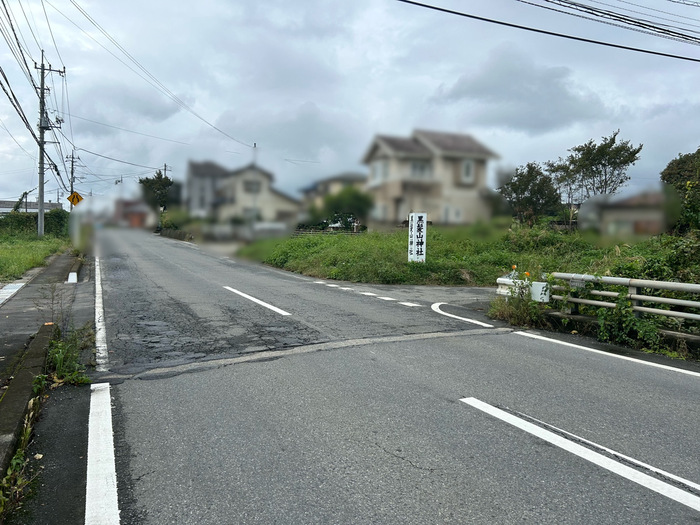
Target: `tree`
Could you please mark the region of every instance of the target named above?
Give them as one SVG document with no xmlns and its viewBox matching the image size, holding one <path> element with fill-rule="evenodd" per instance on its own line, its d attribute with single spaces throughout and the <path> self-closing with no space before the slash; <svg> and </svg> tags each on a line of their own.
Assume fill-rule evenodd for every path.
<svg viewBox="0 0 700 525">
<path fill-rule="evenodd" d="M 660 174 L 661 181 L 674 187 L 681 202 L 680 218 L 675 226 L 682 231 L 691 228 L 700 229 L 700 147 L 695 153 L 679 154 L 677 158 L 671 160 L 667 166 Z"/>
<path fill-rule="evenodd" d="M 139 178 L 139 182 L 143 187 L 144 198 L 150 206 L 159 211 L 166 208 L 168 201 L 168 196 L 170 188 L 173 184 L 173 180 L 162 173 L 161 170 L 157 170 L 153 177 Z"/>
<path fill-rule="evenodd" d="M 515 216 L 521 223 L 528 223 L 531 227 L 544 215 L 556 213 L 561 205 L 560 195 L 551 178 L 542 168 L 539 163 L 531 162 L 526 165 L 518 167 L 510 180 L 499 187 L 497 191 L 501 194 L 510 205 Z"/>
<path fill-rule="evenodd" d="M 327 195 L 324 199 L 324 215 L 332 222 L 342 222 L 344 229 L 351 229 L 356 220 L 361 223 L 365 222 L 370 211 L 373 205 L 372 197 L 352 186 L 347 186 L 338 193 L 333 195 Z"/>
<path fill-rule="evenodd" d="M 611 195 L 617 193 L 630 179 L 627 171 L 639 158 L 643 145 L 632 146 L 629 141 L 618 141 L 619 129 L 607 137 L 603 137 L 601 143 L 597 144 L 593 139 L 584 144 L 569 149 L 570 155 L 564 159 L 560 158 L 557 162 L 550 162 L 546 164 L 548 171 L 553 175 L 558 186 L 570 204 L 578 204 L 596 195 Z"/>
</svg>

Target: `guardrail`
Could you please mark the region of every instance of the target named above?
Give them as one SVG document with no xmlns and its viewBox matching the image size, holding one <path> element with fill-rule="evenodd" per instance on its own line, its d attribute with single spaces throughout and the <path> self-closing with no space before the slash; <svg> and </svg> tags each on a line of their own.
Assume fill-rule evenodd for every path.
<svg viewBox="0 0 700 525">
<path fill-rule="evenodd" d="M 612 291 L 589 289 L 585 291 L 592 296 L 618 300 L 621 295 L 631 301 L 633 311 L 678 318 L 700 321 L 700 314 L 690 312 L 641 306 L 641 303 L 665 304 L 671 306 L 678 306 L 700 310 L 700 301 L 641 294 L 642 290 L 665 290 L 696 294 L 700 294 L 700 284 L 660 281 L 637 279 L 553 272 L 549 275 L 553 278 L 568 281 L 569 286 L 551 285 L 552 291 L 569 291 L 573 289 L 583 289 L 588 282 L 614 286 L 622 286 L 628 289 L 626 294 Z M 561 300 L 577 304 L 582 304 L 610 308 L 614 308 L 617 303 L 600 300 L 572 297 L 569 292 L 566 296 L 552 294 L 551 299 Z"/>
<path fill-rule="evenodd" d="M 534 301 L 547 302 L 551 299 L 572 303 L 609 308 L 615 308 L 621 295 L 626 299 L 630 300 L 633 311 L 643 313 L 700 321 L 700 313 L 642 306 L 643 303 L 659 304 L 694 309 L 700 312 L 700 301 L 642 294 L 642 290 L 663 290 L 694 294 L 700 294 L 700 284 L 660 281 L 554 272 L 547 277 L 568 282 L 568 286 L 518 280 L 503 276 L 497 280 L 498 288 L 497 293 L 501 295 L 512 295 L 512 290 L 522 286 L 531 286 L 531 296 Z M 626 287 L 628 293 L 594 289 L 587 287 L 587 283 Z M 581 290 L 590 296 L 613 299 L 613 302 L 576 296 L 576 290 Z M 554 293 L 566 291 L 566 295 Z M 546 291 L 542 291 L 542 285 L 546 286 Z"/>
</svg>

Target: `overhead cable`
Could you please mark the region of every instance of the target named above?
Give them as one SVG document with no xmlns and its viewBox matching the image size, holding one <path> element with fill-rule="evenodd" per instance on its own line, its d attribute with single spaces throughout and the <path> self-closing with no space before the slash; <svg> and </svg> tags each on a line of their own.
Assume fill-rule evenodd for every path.
<svg viewBox="0 0 700 525">
<path fill-rule="evenodd" d="M 528 31 L 582 42 L 642 53 L 700 63 L 700 59 L 665 53 L 600 41 L 534 28 L 492 19 L 439 7 L 410 0 L 395 0 L 403 3 L 436 11 L 472 19 L 504 26 Z"/>
</svg>

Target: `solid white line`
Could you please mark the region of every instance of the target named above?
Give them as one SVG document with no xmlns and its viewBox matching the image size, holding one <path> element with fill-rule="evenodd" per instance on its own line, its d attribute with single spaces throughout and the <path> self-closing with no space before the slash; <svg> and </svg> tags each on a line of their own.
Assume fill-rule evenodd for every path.
<svg viewBox="0 0 700 525">
<path fill-rule="evenodd" d="M 442 305 L 448 303 L 434 303 L 431 307 L 432 310 L 442 315 L 460 320 L 480 326 L 488 328 L 492 328 L 494 326 L 486 323 L 471 319 L 458 316 L 441 311 L 439 307 Z"/>
<path fill-rule="evenodd" d="M 381 297 L 381 296 L 376 298 L 387 301 L 395 301 L 396 299 L 389 297 Z"/>
<path fill-rule="evenodd" d="M 576 440 L 590 445 L 607 452 L 620 458 L 661 475 L 690 486 L 699 491 L 700 491 L 700 484 L 695 483 L 677 476 L 673 474 L 657 468 L 651 465 L 647 464 L 608 448 L 593 442 L 569 432 L 534 418 L 531 419 L 557 432 L 565 434 Z"/>
<path fill-rule="evenodd" d="M 646 361 L 630 357 L 618 355 L 584 346 L 561 341 L 543 336 L 524 332 L 514 332 L 515 334 L 535 339 L 554 343 L 603 355 L 609 357 L 630 361 L 639 364 L 653 367 L 693 376 L 700 377 L 700 373 L 670 366 Z"/>
<path fill-rule="evenodd" d="M 96 332 L 95 336 L 96 352 L 96 371 L 103 372 L 108 370 L 108 363 L 109 359 L 108 354 L 106 338 L 106 329 L 103 304 L 103 296 L 101 282 L 101 270 L 99 257 L 95 257 L 95 320 Z"/>
<path fill-rule="evenodd" d="M 92 389 L 89 416 L 85 521 L 85 525 L 119 525 L 119 514 L 112 425 L 110 387 L 108 383 L 90 385 Z"/>
<path fill-rule="evenodd" d="M 224 285 L 224 288 L 245 298 L 269 309 L 284 316 L 292 315 L 291 314 L 274 306 L 264 302 L 258 299 L 244 293 L 240 291 Z"/>
<path fill-rule="evenodd" d="M 474 398 L 466 398 L 459 400 L 469 405 L 507 423 L 516 427 L 560 448 L 607 470 L 700 512 L 700 497 L 685 491 L 593 451 L 545 429 L 486 403 Z"/>
<path fill-rule="evenodd" d="M 419 307 L 422 305 L 418 304 L 409 302 L 399 302 L 399 304 L 409 307 Z"/>
</svg>

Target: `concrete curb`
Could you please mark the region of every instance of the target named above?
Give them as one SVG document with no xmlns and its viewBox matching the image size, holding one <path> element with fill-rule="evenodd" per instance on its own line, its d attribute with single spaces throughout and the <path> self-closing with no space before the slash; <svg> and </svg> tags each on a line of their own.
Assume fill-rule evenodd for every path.
<svg viewBox="0 0 700 525">
<path fill-rule="evenodd" d="M 79 258 L 77 258 L 74 263 L 73 263 L 69 272 L 68 277 L 67 283 L 78 283 L 78 275 L 82 266 L 82 260 Z"/>
<path fill-rule="evenodd" d="M 41 327 L 28 346 L 4 395 L 0 401 L 2 410 L 2 417 L 0 417 L 0 477 L 4 477 L 10 462 L 14 454 L 18 438 L 22 429 L 29 402 L 34 397 L 33 388 L 34 379 L 44 371 L 49 343 L 52 337 L 54 328 L 53 324 L 46 324 Z"/>
</svg>

